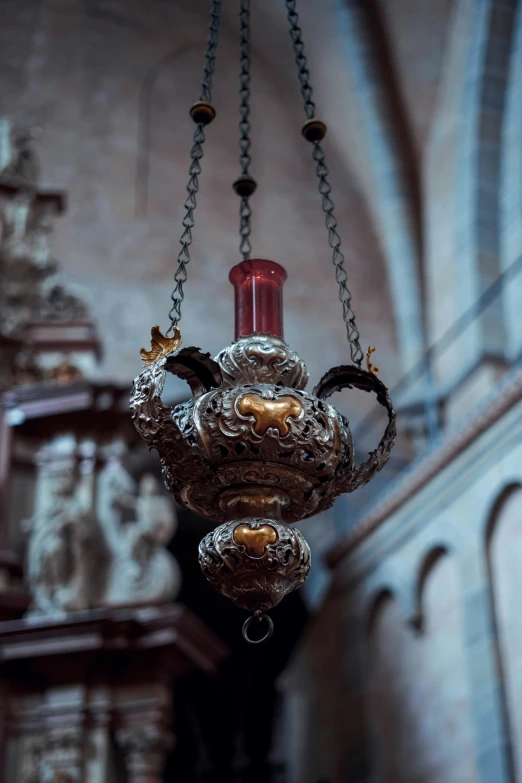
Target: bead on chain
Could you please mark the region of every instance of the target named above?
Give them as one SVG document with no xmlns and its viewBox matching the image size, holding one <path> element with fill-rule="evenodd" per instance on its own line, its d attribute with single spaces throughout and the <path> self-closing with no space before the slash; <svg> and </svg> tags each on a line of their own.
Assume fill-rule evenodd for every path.
<svg viewBox="0 0 522 783">
<path fill-rule="evenodd" d="M 337 221 L 334 214 L 334 204 L 331 198 L 331 186 L 327 178 L 329 172 L 325 162 L 325 155 L 320 143 L 326 132 L 326 126 L 322 121 L 315 119 L 316 106 L 312 99 L 312 91 L 307 61 L 304 51 L 304 44 L 297 11 L 297 0 L 285 0 L 290 35 L 293 45 L 304 108 L 307 119 L 302 129 L 302 135 L 313 144 L 312 157 L 316 164 L 316 173 L 318 180 L 318 189 L 322 199 L 322 208 L 325 215 L 325 222 L 328 233 L 328 243 L 332 251 L 332 262 L 335 268 L 335 278 L 339 288 L 339 299 L 342 304 L 344 322 L 345 321 L 352 362 L 360 367 L 364 357 L 359 341 L 360 337 L 351 303 L 352 296 L 347 284 L 348 275 L 344 266 L 344 256 L 341 250 L 341 241 L 337 228 Z"/>
<path fill-rule="evenodd" d="M 181 305 L 184 299 L 184 292 L 183 287 L 187 279 L 187 266 L 190 261 L 190 246 L 192 242 L 192 230 L 194 226 L 194 211 L 197 205 L 196 197 L 199 187 L 199 176 L 201 172 L 201 161 L 205 139 L 204 127 L 215 119 L 216 113 L 211 103 L 212 82 L 215 69 L 221 8 L 222 0 L 213 0 L 211 8 L 211 15 L 205 55 L 205 62 L 201 84 L 200 100 L 190 108 L 190 115 L 196 124 L 191 152 L 191 161 L 189 169 L 189 180 L 187 186 L 188 195 L 184 203 L 185 213 L 182 222 L 183 230 L 180 240 L 181 247 L 177 260 L 177 267 L 174 277 L 174 288 L 171 295 L 172 305 L 169 313 L 170 325 L 167 331 L 167 336 L 181 320 Z"/>
<path fill-rule="evenodd" d="M 252 251 L 250 238 L 252 210 L 249 202 L 249 198 L 258 186 L 255 180 L 249 173 L 251 158 L 250 151 L 251 147 L 250 100 L 251 66 L 250 41 L 251 34 L 250 21 L 250 0 L 239 0 L 240 36 L 240 105 L 239 109 L 240 119 L 239 125 L 240 133 L 240 138 L 239 142 L 241 175 L 233 184 L 234 189 L 241 198 L 239 211 L 240 219 L 240 252 L 244 260 L 249 260 Z"/>
</svg>

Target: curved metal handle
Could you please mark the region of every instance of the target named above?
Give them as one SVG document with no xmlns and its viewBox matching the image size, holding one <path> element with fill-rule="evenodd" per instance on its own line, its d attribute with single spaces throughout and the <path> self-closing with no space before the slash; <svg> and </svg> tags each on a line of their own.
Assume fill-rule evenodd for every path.
<svg viewBox="0 0 522 783">
<path fill-rule="evenodd" d="M 204 353 L 198 347 L 187 347 L 174 354 L 168 355 L 165 360 L 165 370 L 186 381 L 190 387 L 194 397 L 199 396 L 213 388 L 219 387 L 222 382 L 222 373 L 219 364 L 211 358 L 210 354 Z"/>
<path fill-rule="evenodd" d="M 134 381 L 130 404 L 133 421 L 138 432 L 150 448 L 155 448 L 161 453 L 167 445 L 170 450 L 179 449 L 181 458 L 187 447 L 171 409 L 163 403 L 161 399 L 167 372 L 171 372 L 188 383 L 195 397 L 221 384 L 221 371 L 218 364 L 209 355 L 194 347 L 188 347 L 147 366 Z"/>
<path fill-rule="evenodd" d="M 330 369 L 322 378 L 314 389 L 313 394 L 320 399 L 326 399 L 336 392 L 346 388 L 355 388 L 376 394 L 378 402 L 388 411 L 388 422 L 383 436 L 376 450 L 370 453 L 368 459 L 355 469 L 351 475 L 344 477 L 339 477 L 340 491 L 345 492 L 350 492 L 370 481 L 374 474 L 381 470 L 388 460 L 396 435 L 396 414 L 386 387 L 375 374 L 366 371 L 354 365 L 346 365 Z"/>
</svg>

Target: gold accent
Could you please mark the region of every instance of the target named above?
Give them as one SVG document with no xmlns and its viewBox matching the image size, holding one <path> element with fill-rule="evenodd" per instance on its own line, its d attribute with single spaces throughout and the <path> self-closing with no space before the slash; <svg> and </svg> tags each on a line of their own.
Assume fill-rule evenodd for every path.
<svg viewBox="0 0 522 783">
<path fill-rule="evenodd" d="M 366 359 L 367 367 L 368 371 L 377 376 L 379 371 L 379 368 L 373 365 L 370 360 L 371 355 L 376 351 L 376 345 L 370 345 L 366 353 Z M 390 388 L 387 386 L 384 387 L 388 390 Z"/>
<path fill-rule="evenodd" d="M 253 518 L 257 517 L 275 520 L 282 520 L 282 511 L 291 505 L 291 499 L 287 493 L 277 488 L 266 486 L 249 486 L 225 490 L 219 497 L 219 509 L 226 513 L 227 521 L 240 520 L 246 517 Z"/>
<path fill-rule="evenodd" d="M 248 525 L 244 523 L 235 527 L 233 534 L 234 541 L 245 546 L 248 555 L 252 557 L 259 558 L 263 556 L 268 545 L 276 542 L 278 537 L 276 529 L 270 525 L 264 524 L 254 530 Z"/>
<path fill-rule="evenodd" d="M 282 436 L 288 435 L 289 430 L 287 423 L 289 417 L 297 418 L 303 413 L 303 407 L 300 401 L 293 397 L 287 396 L 281 397 L 276 400 L 267 400 L 254 394 L 247 394 L 237 401 L 237 410 L 242 416 L 251 415 L 255 418 L 256 422 L 254 429 L 257 434 L 262 435 L 270 428 L 276 428 Z"/>
<path fill-rule="evenodd" d="M 366 353 L 366 359 L 367 367 L 368 371 L 375 375 L 377 375 L 379 371 L 379 368 L 375 366 L 371 363 L 370 357 L 376 350 L 376 345 L 370 345 Z"/>
<path fill-rule="evenodd" d="M 170 338 L 162 334 L 158 325 L 154 325 L 151 330 L 151 348 L 148 352 L 145 348 L 140 348 L 140 355 L 146 367 L 153 364 L 166 356 L 178 350 L 181 344 L 181 335 L 178 326 L 174 327 L 174 336 Z"/>
<path fill-rule="evenodd" d="M 67 358 L 64 358 L 61 363 L 56 366 L 51 368 L 46 371 L 46 378 L 54 382 L 58 385 L 68 385 L 76 382 L 82 380 L 83 376 L 79 368 L 70 363 Z"/>
</svg>

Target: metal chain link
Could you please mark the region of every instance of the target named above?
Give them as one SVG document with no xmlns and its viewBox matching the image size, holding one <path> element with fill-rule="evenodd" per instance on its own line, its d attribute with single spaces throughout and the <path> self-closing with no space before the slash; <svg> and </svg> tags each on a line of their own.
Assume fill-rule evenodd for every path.
<svg viewBox="0 0 522 783">
<path fill-rule="evenodd" d="M 240 117 L 239 127 L 240 133 L 239 147 L 240 151 L 239 159 L 242 176 L 248 175 L 251 162 L 251 141 L 250 104 L 251 64 L 250 41 L 251 36 L 250 17 L 250 0 L 239 0 L 240 14 L 240 103 L 239 111 Z M 249 196 L 242 196 L 240 203 L 240 226 L 239 230 L 240 238 L 239 250 L 244 260 L 249 260 L 252 251 L 252 247 L 250 239 L 252 210 L 249 201 Z"/>
<path fill-rule="evenodd" d="M 339 288 L 339 299 L 342 304 L 343 312 L 343 319 L 346 325 L 347 337 L 350 346 L 351 360 L 360 367 L 364 357 L 359 341 L 360 335 L 356 325 L 355 315 L 351 305 L 352 296 L 347 284 L 347 274 L 344 264 L 344 256 L 340 249 L 341 240 L 337 230 L 337 220 L 334 214 L 334 205 L 330 196 L 331 186 L 327 178 L 329 172 L 325 162 L 325 155 L 319 141 L 313 143 L 313 158 L 316 163 L 316 174 L 318 178 L 318 189 L 322 197 L 322 208 L 325 215 L 325 222 L 328 232 L 328 243 L 333 252 L 332 259 L 335 269 L 335 278 Z"/>
<path fill-rule="evenodd" d="M 209 24 L 209 34 L 205 54 L 205 62 L 201 86 L 200 100 L 211 103 L 211 98 L 212 82 L 215 69 L 221 8 L 222 0 L 213 0 L 210 14 L 211 18 Z"/>
<path fill-rule="evenodd" d="M 290 35 L 292 40 L 300 85 L 301 92 L 303 99 L 305 112 L 308 119 L 313 119 L 315 115 L 316 104 L 312 101 L 312 88 L 309 81 L 310 77 L 307 65 L 307 59 L 304 53 L 304 43 L 302 39 L 302 31 L 299 24 L 299 19 L 296 6 L 297 4 L 296 0 L 286 0 L 286 5 L 290 27 Z"/>
<path fill-rule="evenodd" d="M 343 312 L 343 320 L 345 321 L 352 362 L 360 367 L 364 357 L 360 344 L 360 335 L 356 325 L 355 314 L 351 304 L 352 296 L 347 284 L 348 275 L 344 266 L 344 256 L 341 250 L 341 241 L 337 228 L 337 221 L 334 214 L 334 204 L 331 198 L 331 186 L 327 178 L 329 173 L 325 160 L 324 152 L 319 141 L 314 141 L 312 157 L 316 164 L 316 174 L 318 178 L 318 189 L 322 199 L 322 208 L 325 215 L 325 222 L 328 233 L 328 243 L 332 251 L 332 261 L 335 268 L 335 278 L 339 288 L 339 299 L 342 304 Z M 303 99 L 305 112 L 307 119 L 314 119 L 316 106 L 312 100 L 312 90 L 299 20 L 296 8 L 297 0 L 285 0 L 288 21 L 290 26 L 289 30 L 293 45 L 301 92 Z"/>
<path fill-rule="evenodd" d="M 181 248 L 177 260 L 177 267 L 174 277 L 174 288 L 171 295 L 172 306 L 169 312 L 170 324 L 167 334 L 171 332 L 181 319 L 181 305 L 184 299 L 183 287 L 187 279 L 187 272 L 186 268 L 190 261 L 190 246 L 192 242 L 192 229 L 194 225 L 194 211 L 197 205 L 196 197 L 199 187 L 199 176 L 201 172 L 201 160 L 203 156 L 203 145 L 205 141 L 204 124 L 198 123 L 194 132 L 189 171 L 189 180 L 187 186 L 188 195 L 184 203 L 185 213 L 182 223 L 183 231 L 180 240 Z M 211 17 L 209 25 L 209 33 L 205 53 L 205 62 L 201 84 L 200 100 L 210 103 L 213 77 L 217 50 L 219 27 L 222 0 L 213 0 L 211 8 Z"/>
</svg>

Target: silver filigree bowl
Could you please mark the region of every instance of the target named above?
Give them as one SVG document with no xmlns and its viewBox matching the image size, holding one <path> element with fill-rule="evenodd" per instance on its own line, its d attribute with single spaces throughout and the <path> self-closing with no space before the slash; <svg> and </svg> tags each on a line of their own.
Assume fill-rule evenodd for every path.
<svg viewBox="0 0 522 783">
<path fill-rule="evenodd" d="M 354 366 L 339 367 L 328 372 L 310 395 L 302 389 L 309 376 L 302 361 L 281 339 L 266 335 L 254 335 L 237 341 L 214 360 L 196 348 L 187 348 L 165 357 L 145 368 L 135 381 L 131 403 L 135 426 L 149 446 L 159 452 L 167 486 L 179 502 L 195 512 L 216 522 L 229 521 L 228 498 L 231 488 L 235 497 L 251 487 L 267 488 L 268 496 L 274 489 L 286 498 L 282 505 L 282 520 L 293 523 L 329 507 L 341 493 L 352 491 L 368 481 L 387 461 L 395 434 L 395 416 L 386 387 L 375 375 Z M 334 392 L 348 386 L 375 392 L 380 403 L 387 408 L 389 419 L 385 433 L 378 447 L 360 467 L 355 466 L 352 438 L 347 419 L 325 400 Z M 194 397 L 170 410 L 160 399 L 167 371 L 189 382 Z"/>
</svg>

